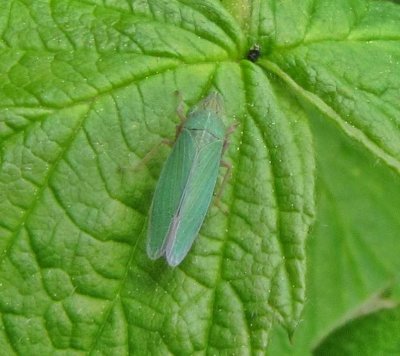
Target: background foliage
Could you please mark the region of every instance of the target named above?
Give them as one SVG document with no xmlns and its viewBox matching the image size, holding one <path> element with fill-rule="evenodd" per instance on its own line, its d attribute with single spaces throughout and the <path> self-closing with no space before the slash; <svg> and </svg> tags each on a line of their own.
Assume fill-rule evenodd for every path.
<svg viewBox="0 0 400 356">
<path fill-rule="evenodd" d="M 361 315 L 384 312 L 396 305 L 399 244 L 400 98 L 400 8 L 395 2 L 358 0 L 246 1 L 129 1 L 7 0 L 0 3 L 0 346 L 5 355 L 104 354 L 307 354 L 324 339 L 316 350 L 332 349 L 328 333 L 347 322 L 367 338 L 368 323 L 352 322 Z M 145 254 L 146 218 L 156 181 L 169 150 L 165 148 L 140 171 L 133 169 L 162 138 L 173 138 L 176 122 L 176 89 L 182 93 L 188 108 L 213 89 L 223 94 L 229 123 L 240 122 L 226 158 L 233 164 L 233 174 L 221 201 L 228 214 L 213 206 L 191 253 L 179 267 L 171 270 L 162 259 L 152 263 Z M 253 44 L 260 44 L 262 55 L 254 64 L 245 58 Z M 333 340 L 340 340 L 340 331 L 332 335 Z M 397 321 L 398 311 L 388 314 Z M 384 338 L 397 337 L 389 332 Z"/>
</svg>

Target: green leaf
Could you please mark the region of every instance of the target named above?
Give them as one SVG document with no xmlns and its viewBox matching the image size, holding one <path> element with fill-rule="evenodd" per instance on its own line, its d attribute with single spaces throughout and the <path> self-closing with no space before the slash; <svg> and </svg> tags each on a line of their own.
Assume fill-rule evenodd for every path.
<svg viewBox="0 0 400 356">
<path fill-rule="evenodd" d="M 314 218 L 314 152 L 308 118 L 311 106 L 399 173 L 398 105 L 400 56 L 398 19 L 400 11 L 396 4 L 358 0 L 348 1 L 246 2 L 169 0 L 86 2 L 62 0 L 28 2 L 9 0 L 0 3 L 0 286 L 0 344 L 5 354 L 256 354 L 265 352 L 273 325 L 280 323 L 291 336 L 299 323 L 305 300 L 305 241 Z M 135 169 L 161 140 L 174 138 L 177 102 L 174 92 L 180 90 L 188 108 L 214 89 L 224 97 L 229 123 L 240 122 L 225 158 L 233 164 L 233 173 L 220 202 L 227 214 L 214 204 L 191 252 L 179 268 L 170 269 L 163 260 L 150 261 L 145 252 L 147 214 L 157 179 L 170 148 L 164 147 L 141 170 Z M 262 58 L 254 64 L 246 60 L 247 51 L 255 44 L 261 45 Z"/>
<path fill-rule="evenodd" d="M 400 109 L 398 97 L 399 93 L 400 31 L 399 27 L 400 15 L 399 5 L 382 2 L 347 1 L 334 2 L 318 1 L 312 6 L 305 33 L 300 43 L 295 39 L 287 38 L 284 46 L 279 45 L 263 65 L 279 75 L 301 95 L 309 100 L 351 137 L 360 142 L 375 155 L 400 173 L 400 137 L 398 133 L 400 124 Z"/>
<path fill-rule="evenodd" d="M 400 227 L 395 213 L 400 207 L 399 182 L 396 176 L 377 163 L 376 156 L 398 172 L 398 122 L 399 64 L 399 7 L 389 3 L 379 2 L 364 3 L 364 11 L 353 4 L 352 8 L 360 11 L 352 25 L 348 28 L 346 36 L 340 36 L 329 23 L 329 19 L 351 19 L 351 11 L 332 17 L 322 11 L 324 2 L 316 2 L 314 20 L 310 20 L 310 29 L 320 22 L 319 29 L 313 32 L 320 37 L 290 48 L 281 48 L 272 55 L 279 54 L 275 63 L 269 59 L 262 63 L 280 76 L 311 105 L 317 108 L 322 115 L 313 131 L 316 142 L 317 164 L 318 219 L 309 243 L 308 256 L 308 283 L 307 304 L 302 323 L 290 345 L 281 330 L 275 330 L 269 350 L 271 355 L 308 355 L 312 348 L 350 313 L 383 288 L 398 282 L 398 232 Z M 373 153 L 372 157 L 361 151 L 359 146 L 344 140 L 337 130 L 327 129 L 327 122 L 324 118 L 332 119 L 342 132 L 359 142 Z M 329 25 L 329 31 L 321 30 Z M 316 18 L 324 19 L 316 22 Z"/>
<path fill-rule="evenodd" d="M 238 352 L 248 354 L 265 350 L 273 321 L 280 321 L 291 333 L 296 328 L 303 307 L 305 290 L 305 239 L 314 214 L 313 192 L 314 168 L 310 134 L 305 117 L 296 100 L 283 89 L 274 89 L 270 79 L 259 67 L 245 60 L 247 48 L 244 34 L 233 18 L 217 2 L 134 2 L 130 8 L 121 2 L 105 5 L 63 1 L 25 3 L 9 1 L 1 5 L 1 123 L 1 261 L 0 278 L 3 291 L 0 295 L 2 316 L 1 341 L 7 353 L 28 354 L 80 353 L 141 354 Z M 169 148 L 162 148 L 156 157 L 141 170 L 132 169 L 164 138 L 173 139 L 177 104 L 174 93 L 178 88 L 189 107 L 211 90 L 219 90 L 224 97 L 229 120 L 240 123 L 226 158 L 234 164 L 233 175 L 222 198 L 228 214 L 213 206 L 194 248 L 179 269 L 170 269 L 164 261 L 151 262 L 145 254 L 146 220 L 153 191 Z"/>
<path fill-rule="evenodd" d="M 387 289 L 391 290 L 399 286 L 398 280 L 400 267 L 398 237 L 400 226 L 396 212 L 400 210 L 400 183 L 398 175 L 379 162 L 359 145 L 354 143 L 320 115 L 310 111 L 312 130 L 314 135 L 318 171 L 317 180 L 317 195 L 318 217 L 307 243 L 308 274 L 307 279 L 307 300 L 302 320 L 291 343 L 287 339 L 286 333 L 278 329 L 272 334 L 268 355 L 309 355 L 314 347 L 326 336 L 371 300 Z M 389 297 L 394 300 L 400 301 L 398 292 Z"/>
<path fill-rule="evenodd" d="M 369 355 L 375 355 L 379 354 L 394 355 L 400 352 L 399 344 L 398 331 L 400 327 L 400 308 L 393 308 L 395 309 L 384 310 L 360 317 L 347 323 L 330 335 L 318 346 L 314 352 L 315 355 L 354 355 L 358 354 Z"/>
</svg>

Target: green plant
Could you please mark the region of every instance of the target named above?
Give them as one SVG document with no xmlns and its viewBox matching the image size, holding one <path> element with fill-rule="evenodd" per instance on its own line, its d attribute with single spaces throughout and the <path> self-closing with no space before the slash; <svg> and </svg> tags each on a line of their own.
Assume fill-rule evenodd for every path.
<svg viewBox="0 0 400 356">
<path fill-rule="evenodd" d="M 345 0 L 257 1 L 216 1 L 162 0 L 133 1 L 8 0 L 0 2 L 0 307 L 1 353 L 26 355 L 83 354 L 241 354 L 305 354 L 347 314 L 379 290 L 395 289 L 399 266 L 398 222 L 400 157 L 400 6 L 390 1 Z M 240 122 L 226 156 L 233 164 L 232 177 L 221 199 L 229 214 L 212 207 L 193 249 L 179 268 L 171 269 L 162 261 L 149 261 L 145 251 L 146 221 L 154 187 L 169 149 L 162 148 L 159 155 L 139 171 L 132 169 L 161 139 L 174 137 L 177 101 L 174 92 L 179 89 L 189 108 L 213 88 L 223 94 L 227 116 Z M 253 62 L 246 59 L 248 52 L 258 44 L 262 55 Z M 394 291 L 391 297 L 395 301 L 399 294 Z"/>
</svg>

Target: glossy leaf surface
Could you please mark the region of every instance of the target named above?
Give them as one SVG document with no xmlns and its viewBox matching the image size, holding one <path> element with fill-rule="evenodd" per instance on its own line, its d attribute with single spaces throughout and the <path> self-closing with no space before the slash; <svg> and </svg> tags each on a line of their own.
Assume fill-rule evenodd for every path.
<svg viewBox="0 0 400 356">
<path fill-rule="evenodd" d="M 399 170 L 400 10 L 395 2 L 358 0 L 344 1 L 166 1 L 25 1 L 8 0 L 0 2 L 0 308 L 0 343 L 3 354 L 80 354 L 263 354 L 267 348 L 284 353 L 288 332 L 294 335 L 295 349 L 310 352 L 312 346 L 344 313 L 388 281 L 399 269 L 392 256 L 399 256 L 398 245 L 391 243 L 399 230 L 397 215 L 392 217 L 399 200 L 398 177 Z M 175 90 L 183 92 L 187 109 L 215 88 L 224 98 L 227 117 L 240 123 L 225 158 L 233 164 L 232 175 L 220 202 L 228 214 L 213 205 L 190 253 L 179 267 L 171 270 L 164 261 L 149 261 L 146 252 L 147 217 L 156 184 L 170 148 L 163 148 L 157 158 L 139 172 L 133 169 L 160 140 L 173 138 L 177 122 Z M 311 244 L 321 243 L 309 254 L 309 294 L 306 298 L 306 240 L 315 216 L 315 175 L 318 179 L 319 216 Z M 350 149 L 329 151 L 323 129 L 309 129 L 316 108 L 323 128 L 331 122 L 336 127 L 328 137 L 338 143 L 344 134 Z M 343 284 L 360 288 L 327 288 L 326 281 L 339 264 L 332 256 L 351 256 L 342 265 Z M 357 178 L 366 183 L 358 197 L 374 203 L 362 212 L 354 207 Z M 270 343 L 271 329 L 283 325 L 285 342 Z M 249 49 L 260 44 L 261 56 L 254 63 L 246 59 Z M 373 259 L 382 269 L 370 268 L 369 241 L 374 242 Z M 301 319 L 313 323 L 302 340 Z M 349 154 L 355 146 L 368 163 Z M 345 291 L 340 300 L 332 291 Z M 312 309 L 301 316 L 304 305 Z M 347 245 L 356 235 L 357 243 Z M 369 229 L 354 229 L 372 224 Z"/>
</svg>

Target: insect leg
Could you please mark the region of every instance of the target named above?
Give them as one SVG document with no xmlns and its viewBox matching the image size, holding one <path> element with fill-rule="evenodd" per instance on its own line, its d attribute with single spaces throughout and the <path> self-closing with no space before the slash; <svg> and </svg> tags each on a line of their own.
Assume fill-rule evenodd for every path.
<svg viewBox="0 0 400 356">
<path fill-rule="evenodd" d="M 222 156 L 230 145 L 229 137 L 236 129 L 239 124 L 240 123 L 236 122 L 229 127 L 228 128 L 225 135 L 225 138 L 222 151 Z"/>
<path fill-rule="evenodd" d="M 171 147 L 172 147 L 175 141 L 174 140 L 164 139 L 158 143 L 148 152 L 145 155 L 141 160 L 133 169 L 135 171 L 139 170 L 140 169 L 148 163 L 155 155 L 158 151 L 160 149 L 161 145 L 167 145 Z"/>
<path fill-rule="evenodd" d="M 221 166 L 225 167 L 226 169 L 226 171 L 223 178 L 220 186 L 218 189 L 217 193 L 215 194 L 215 198 L 218 200 L 220 200 L 220 198 L 223 192 L 225 185 L 228 181 L 230 177 L 232 168 L 232 165 L 227 162 L 223 161 L 221 161 Z"/>
<path fill-rule="evenodd" d="M 217 191 L 214 195 L 215 200 L 215 204 L 224 214 L 228 213 L 227 209 L 221 205 L 221 201 L 220 198 L 223 192 L 225 185 L 228 181 L 231 175 L 231 171 L 232 167 L 231 164 L 228 163 L 224 161 L 221 161 L 221 166 L 225 167 L 226 171 L 223 178 L 221 183 Z"/>
<path fill-rule="evenodd" d="M 145 155 L 142 159 L 132 170 L 137 171 L 145 165 L 152 159 L 159 149 L 162 144 L 168 145 L 168 146 L 172 147 L 180 133 L 187 118 L 184 112 L 184 104 L 182 94 L 178 90 L 174 92 L 178 98 L 178 104 L 176 112 L 181 122 L 176 126 L 176 130 L 175 139 L 173 140 L 168 139 L 164 139 L 157 144 L 147 153 Z"/>
<path fill-rule="evenodd" d="M 225 185 L 229 179 L 231 174 L 232 166 L 232 165 L 227 162 L 223 160 L 221 160 L 221 166 L 225 167 L 226 171 L 221 184 L 216 194 L 215 195 L 215 204 L 225 213 L 227 213 L 226 209 L 221 206 L 220 202 L 220 198 L 223 192 Z M 236 129 L 239 124 L 237 121 L 236 123 L 232 124 L 227 130 L 225 136 L 225 138 L 222 150 L 222 156 L 228 148 L 230 144 L 230 142 L 228 138 Z"/>
<path fill-rule="evenodd" d="M 176 111 L 180 121 L 179 125 L 176 126 L 176 134 L 175 138 L 177 138 L 182 130 L 184 124 L 187 119 L 186 115 L 185 114 L 183 97 L 180 91 L 177 90 L 175 93 L 177 95 L 178 99 L 178 105 Z"/>
</svg>

